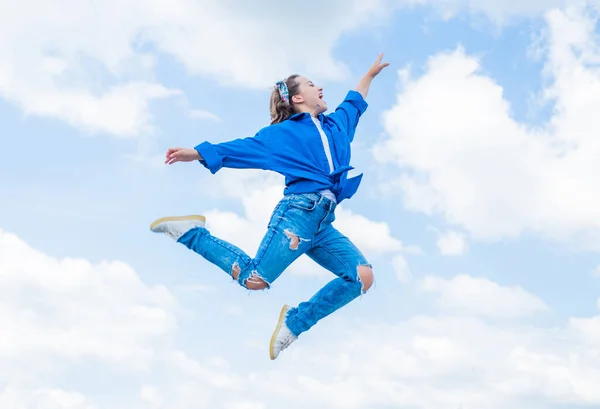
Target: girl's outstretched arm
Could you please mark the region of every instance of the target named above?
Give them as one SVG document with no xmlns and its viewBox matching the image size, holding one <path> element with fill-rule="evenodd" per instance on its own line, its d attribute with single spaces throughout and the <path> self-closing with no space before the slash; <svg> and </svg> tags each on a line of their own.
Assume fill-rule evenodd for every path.
<svg viewBox="0 0 600 409">
<path fill-rule="evenodd" d="M 241 138 L 229 141 L 218 143 L 203 142 L 193 148 L 169 148 L 166 153 L 166 158 L 165 163 L 170 165 L 177 162 L 187 162 L 198 161 L 214 174 L 223 167 L 242 169 L 268 169 L 272 153 L 272 149 L 275 142 L 271 136 L 271 127 L 262 128 L 254 137 Z"/>
<path fill-rule="evenodd" d="M 356 129 L 360 118 L 367 108 L 366 98 L 372 79 L 380 73 L 389 63 L 380 64 L 383 54 L 380 54 L 377 60 L 360 81 L 354 90 L 349 91 L 345 99 L 336 109 L 336 110 L 328 116 L 335 121 L 341 129 L 345 131 L 350 141 L 353 141 Z"/>
<path fill-rule="evenodd" d="M 385 63 L 381 64 L 383 53 L 381 53 L 375 62 L 372 66 L 359 82 L 355 89 L 355 90 L 361 94 L 364 99 L 366 99 L 371 83 L 371 82 L 385 67 L 389 66 L 389 63 Z"/>
</svg>

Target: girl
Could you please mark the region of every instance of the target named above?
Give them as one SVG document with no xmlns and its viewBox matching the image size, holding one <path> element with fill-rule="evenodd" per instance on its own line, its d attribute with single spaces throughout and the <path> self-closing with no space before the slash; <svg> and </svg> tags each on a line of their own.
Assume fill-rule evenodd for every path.
<svg viewBox="0 0 600 409">
<path fill-rule="evenodd" d="M 389 63 L 381 64 L 381 53 L 371 68 L 333 113 L 324 116 L 327 107 L 322 90 L 305 77 L 293 75 L 277 84 L 271 95 L 271 124 L 260 130 L 255 136 L 217 144 L 204 142 L 193 148 L 171 148 L 166 151 L 166 163 L 198 161 L 214 175 L 221 167 L 272 170 L 285 176 L 284 196 L 273 211 L 267 231 L 254 258 L 250 257 L 239 248 L 210 234 L 206 228 L 204 216 L 181 216 L 161 218 L 150 225 L 152 232 L 164 233 L 219 267 L 245 288 L 255 290 L 268 289 L 289 265 L 304 254 L 337 276 L 310 299 L 294 308 L 284 305 L 269 345 L 270 359 L 274 359 L 304 332 L 369 289 L 373 281 L 372 266 L 350 240 L 332 226 L 336 206 L 345 199 L 351 198 L 358 188 L 363 174 L 349 179 L 350 146 L 360 117 L 367 108 L 366 98 L 371 82 Z"/>
</svg>

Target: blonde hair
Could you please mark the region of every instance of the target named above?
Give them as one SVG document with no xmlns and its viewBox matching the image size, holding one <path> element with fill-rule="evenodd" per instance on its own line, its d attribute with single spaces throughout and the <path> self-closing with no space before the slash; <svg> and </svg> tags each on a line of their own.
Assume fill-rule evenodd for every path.
<svg viewBox="0 0 600 409">
<path fill-rule="evenodd" d="M 272 92 L 270 100 L 270 108 L 271 124 L 275 124 L 283 122 L 296 113 L 292 99 L 292 97 L 298 93 L 299 84 L 296 79 L 300 76 L 296 74 L 287 77 L 284 81 L 285 85 L 287 86 L 288 94 L 287 98 L 283 98 L 278 86 L 275 86 Z"/>
</svg>

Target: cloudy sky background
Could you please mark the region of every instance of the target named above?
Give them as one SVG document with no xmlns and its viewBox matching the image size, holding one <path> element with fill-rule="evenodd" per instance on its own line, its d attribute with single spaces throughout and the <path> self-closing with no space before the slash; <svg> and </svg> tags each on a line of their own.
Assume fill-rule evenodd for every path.
<svg viewBox="0 0 600 409">
<path fill-rule="evenodd" d="M 3 156 L 0 167 L 0 409 L 266 409 L 270 408 L 553 409 L 600 407 L 600 260 L 600 206 L 598 115 L 600 111 L 600 2 L 569 0 L 390 0 L 283 3 L 272 1 L 78 1 L 0 0 L 0 134 Z M 176 214 L 206 214 L 210 230 L 253 254 L 283 188 L 281 177 L 263 172 L 224 170 L 213 176 L 197 164 L 163 165 L 165 148 L 251 136 L 268 122 L 268 96 L 273 82 L 295 71 L 323 85 L 329 106 L 335 106 L 356 83 L 382 50 L 391 64 L 373 84 L 353 148 L 353 165 L 365 175 L 359 194 L 339 207 L 337 227 L 351 237 L 373 263 L 377 281 L 371 292 L 317 325 L 274 362 L 268 359 L 268 342 L 282 304 L 304 301 L 333 276 L 305 257 L 295 264 L 268 291 L 248 294 L 200 257 L 147 228 L 155 218 Z"/>
</svg>

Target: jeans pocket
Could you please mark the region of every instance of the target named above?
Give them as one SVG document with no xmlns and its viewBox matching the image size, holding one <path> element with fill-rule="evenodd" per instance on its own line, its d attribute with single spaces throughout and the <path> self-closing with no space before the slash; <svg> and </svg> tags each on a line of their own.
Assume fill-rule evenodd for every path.
<svg viewBox="0 0 600 409">
<path fill-rule="evenodd" d="M 295 194 L 290 197 L 288 204 L 289 207 L 305 211 L 313 211 L 317 207 L 318 203 L 318 196 L 313 194 Z"/>
<path fill-rule="evenodd" d="M 269 218 L 268 227 L 272 227 L 275 222 L 282 217 L 282 209 L 283 201 L 279 201 L 275 207 L 272 211 L 270 216 Z"/>
</svg>

